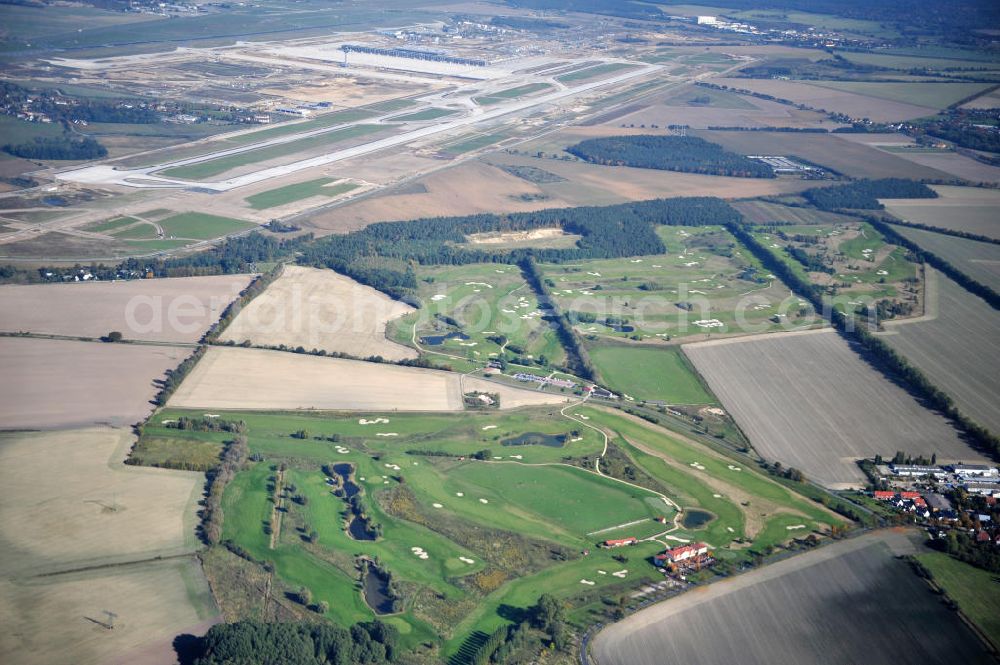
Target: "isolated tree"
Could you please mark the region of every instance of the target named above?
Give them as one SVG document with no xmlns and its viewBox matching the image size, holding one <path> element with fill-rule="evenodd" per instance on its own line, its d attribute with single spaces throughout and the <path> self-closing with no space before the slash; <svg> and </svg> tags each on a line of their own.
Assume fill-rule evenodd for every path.
<svg viewBox="0 0 1000 665">
<path fill-rule="evenodd" d="M 112 343 L 121 342 L 123 339 L 123 334 L 118 331 L 112 331 L 108 333 L 108 334 L 101 338 L 102 341 Z"/>
</svg>

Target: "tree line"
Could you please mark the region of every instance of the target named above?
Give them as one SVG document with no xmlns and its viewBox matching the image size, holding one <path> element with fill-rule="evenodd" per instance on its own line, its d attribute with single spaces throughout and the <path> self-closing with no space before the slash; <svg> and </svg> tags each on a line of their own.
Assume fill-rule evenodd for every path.
<svg viewBox="0 0 1000 665">
<path fill-rule="evenodd" d="M 283 663 L 299 665 L 384 665 L 398 662 L 401 650 L 397 628 L 376 620 L 354 624 L 349 629 L 325 623 L 268 623 L 257 621 L 245 621 L 217 624 L 211 627 L 204 637 L 198 638 L 193 645 L 194 665 L 259 665 L 263 663 Z"/>
<path fill-rule="evenodd" d="M 768 178 L 775 178 L 774 171 L 769 165 L 726 150 L 722 146 L 697 137 L 687 136 L 634 135 L 588 139 L 569 147 L 566 151 L 586 161 L 597 164 L 626 166 L 725 176 Z"/>
<path fill-rule="evenodd" d="M 865 179 L 845 184 L 806 190 L 801 194 L 813 205 L 823 211 L 835 211 L 841 209 L 859 209 L 880 210 L 884 207 L 877 199 L 884 198 L 937 198 L 937 193 L 926 185 L 912 180 L 897 178 L 886 178 L 875 180 Z"/>
<path fill-rule="evenodd" d="M 3 151 L 16 157 L 38 160 L 83 160 L 101 158 L 107 155 L 107 149 L 92 137 L 76 138 L 67 132 L 57 137 L 35 137 L 32 141 L 18 144 L 6 144 L 1 147 Z"/>
</svg>

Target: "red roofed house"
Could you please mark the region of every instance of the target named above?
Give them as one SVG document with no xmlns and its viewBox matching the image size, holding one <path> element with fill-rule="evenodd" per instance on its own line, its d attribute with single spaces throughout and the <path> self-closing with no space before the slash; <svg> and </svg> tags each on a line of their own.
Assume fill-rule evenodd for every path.
<svg viewBox="0 0 1000 665">
<path fill-rule="evenodd" d="M 976 536 L 976 541 L 980 543 L 987 542 L 991 540 L 990 534 L 984 530 L 980 530 Z"/>
<path fill-rule="evenodd" d="M 627 537 L 629 538 L 608 540 L 604 541 L 604 546 L 608 548 L 614 548 L 623 546 L 632 545 L 638 542 L 635 537 Z"/>
<path fill-rule="evenodd" d="M 878 500 L 885 501 L 891 500 L 895 498 L 895 492 L 891 491 L 881 491 L 877 490 L 873 492 L 874 498 Z"/>
<path fill-rule="evenodd" d="M 663 561 L 668 561 L 672 563 L 676 563 L 707 554 L 709 549 L 707 544 L 703 543 L 695 543 L 691 545 L 685 545 L 667 550 L 667 551 L 655 557 L 656 562 L 662 564 Z"/>
<path fill-rule="evenodd" d="M 913 499 L 913 504 L 919 508 L 927 508 L 927 503 L 922 497 L 918 496 Z"/>
<path fill-rule="evenodd" d="M 913 491 L 904 491 L 900 493 L 900 497 L 905 500 L 914 500 L 920 498 L 920 493 Z"/>
</svg>

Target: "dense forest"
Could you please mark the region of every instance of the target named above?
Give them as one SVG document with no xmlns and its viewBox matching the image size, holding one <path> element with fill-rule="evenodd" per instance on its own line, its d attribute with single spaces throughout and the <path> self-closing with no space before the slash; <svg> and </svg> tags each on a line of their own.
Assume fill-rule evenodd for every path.
<svg viewBox="0 0 1000 665">
<path fill-rule="evenodd" d="M 803 195 L 808 201 L 821 210 L 834 211 L 841 209 L 867 209 L 876 210 L 884 208 L 878 198 L 937 198 L 938 194 L 924 184 L 911 180 L 896 178 L 888 178 L 876 180 L 861 180 L 847 184 L 806 190 Z"/>
<path fill-rule="evenodd" d="M 593 258 L 610 258 L 661 253 L 666 250 L 654 227 L 659 224 L 700 226 L 726 223 L 739 217 L 723 200 L 709 197 L 690 197 L 647 201 L 600 207 L 593 206 L 545 210 L 505 215 L 481 214 L 467 216 L 378 223 L 347 235 L 334 235 L 301 245 L 299 261 L 303 264 L 331 268 L 398 298 L 405 298 L 417 285 L 411 262 L 428 265 L 446 264 L 457 265 L 483 262 L 517 264 L 530 257 L 540 262 L 555 263 Z M 554 227 L 582 237 L 573 248 L 482 249 L 466 244 L 466 236 L 475 233 L 516 231 Z"/>
<path fill-rule="evenodd" d="M 704 174 L 743 177 L 774 178 L 775 174 L 769 165 L 726 150 L 719 145 L 697 137 L 682 136 L 634 135 L 588 139 L 570 147 L 566 151 L 589 162 L 604 165 L 616 165 Z"/>
<path fill-rule="evenodd" d="M 50 160 L 82 160 L 100 158 L 108 154 L 106 148 L 93 138 L 88 137 L 79 139 L 66 133 L 61 136 L 48 138 L 36 137 L 33 141 L 19 144 L 6 144 L 1 147 L 3 151 L 14 156 L 27 159 Z"/>
<path fill-rule="evenodd" d="M 194 665 L 259 665 L 263 663 L 306 665 L 379 665 L 395 663 L 399 655 L 398 634 L 394 627 L 376 620 L 355 624 L 350 630 L 329 624 L 293 623 L 266 623 L 251 621 L 218 624 L 211 627 L 205 636 L 197 640 L 192 646 Z"/>
</svg>

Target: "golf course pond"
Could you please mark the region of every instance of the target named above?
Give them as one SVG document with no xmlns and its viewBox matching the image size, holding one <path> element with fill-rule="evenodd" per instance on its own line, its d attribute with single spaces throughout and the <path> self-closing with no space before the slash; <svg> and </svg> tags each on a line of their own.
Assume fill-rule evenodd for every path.
<svg viewBox="0 0 1000 665">
<path fill-rule="evenodd" d="M 508 446 L 540 445 L 550 447 L 562 447 L 565 443 L 567 435 L 553 435 L 535 432 L 528 432 L 517 436 L 500 441 L 502 446 Z"/>
<path fill-rule="evenodd" d="M 686 529 L 698 529 L 703 527 L 715 518 L 715 515 L 706 511 L 695 509 L 684 509 L 683 516 L 681 522 L 682 526 Z"/>
</svg>

